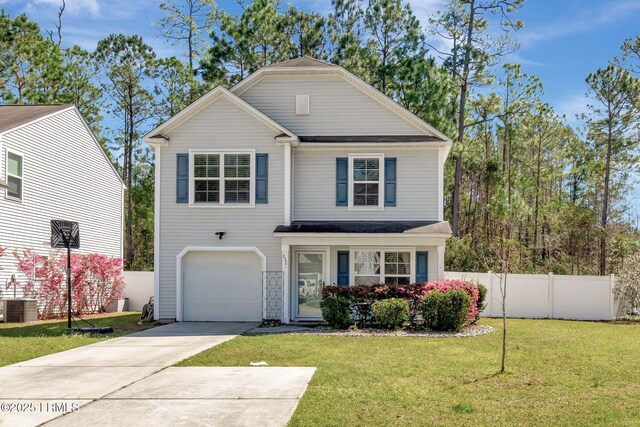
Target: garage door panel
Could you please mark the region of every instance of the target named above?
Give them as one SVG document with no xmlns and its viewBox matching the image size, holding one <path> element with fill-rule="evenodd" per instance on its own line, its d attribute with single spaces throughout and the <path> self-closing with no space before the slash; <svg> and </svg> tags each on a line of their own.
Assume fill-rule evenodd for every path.
<svg viewBox="0 0 640 427">
<path fill-rule="evenodd" d="M 183 320 L 188 321 L 260 321 L 262 317 L 262 261 L 254 252 L 192 252 L 183 257 Z"/>
</svg>

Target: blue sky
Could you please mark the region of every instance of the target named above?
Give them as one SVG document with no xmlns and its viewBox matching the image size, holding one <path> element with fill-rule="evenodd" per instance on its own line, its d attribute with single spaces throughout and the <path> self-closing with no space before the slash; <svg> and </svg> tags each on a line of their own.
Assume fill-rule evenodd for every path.
<svg viewBox="0 0 640 427">
<path fill-rule="evenodd" d="M 545 88 L 544 98 L 561 114 L 565 114 L 569 123 L 578 126 L 575 115 L 586 111 L 586 87 L 584 80 L 589 73 L 605 65 L 620 52 L 620 46 L 626 38 L 637 36 L 640 32 L 640 0 L 526 0 L 523 8 L 515 16 L 524 21 L 525 27 L 513 35 L 521 44 L 520 50 L 506 58 L 505 62 L 522 63 L 523 71 L 539 76 Z M 161 0 L 68 0 L 63 22 L 64 45 L 77 44 L 92 51 L 99 40 L 112 33 L 139 34 L 153 47 L 159 56 L 180 55 L 180 51 L 164 42 L 159 36 L 154 24 L 163 16 L 158 6 Z M 60 0 L 0 0 L 0 7 L 13 16 L 23 12 L 44 28 L 53 28 Z M 424 25 L 428 27 L 428 16 L 445 4 L 447 0 L 410 0 L 415 13 Z M 283 0 L 284 4 L 292 3 L 305 10 L 327 14 L 331 8 L 331 0 Z M 218 0 L 219 7 L 229 12 L 237 12 L 239 8 L 235 0 Z M 629 201 L 636 206 L 635 211 L 640 212 L 640 196 L 631 196 Z"/>
<path fill-rule="evenodd" d="M 640 29 L 640 0 L 527 0 L 521 11 L 516 14 L 525 24 L 525 28 L 515 34 L 521 45 L 521 49 L 504 60 L 523 64 L 524 71 L 539 76 L 545 87 L 545 99 L 552 104 L 559 113 L 566 114 L 570 122 L 575 125 L 574 115 L 583 112 L 586 104 L 584 79 L 587 74 L 605 65 L 611 58 L 619 53 L 619 48 L 625 38 L 636 36 Z M 63 23 L 64 45 L 78 44 L 89 50 L 95 48 L 97 41 L 112 33 L 136 33 L 142 35 L 146 42 L 153 46 L 159 56 L 179 55 L 178 51 L 158 37 L 155 22 L 162 16 L 158 5 L 161 0 L 68 0 Z M 24 12 L 44 28 L 52 28 L 56 17 L 56 12 L 61 0 L 0 0 L 0 6 L 12 16 Z M 427 27 L 427 17 L 444 4 L 446 0 L 410 0 L 416 14 Z M 328 13 L 330 9 L 330 0 L 291 0 L 293 4 L 306 10 Z M 218 0 L 219 7 L 231 12 L 239 10 L 235 0 Z"/>
</svg>

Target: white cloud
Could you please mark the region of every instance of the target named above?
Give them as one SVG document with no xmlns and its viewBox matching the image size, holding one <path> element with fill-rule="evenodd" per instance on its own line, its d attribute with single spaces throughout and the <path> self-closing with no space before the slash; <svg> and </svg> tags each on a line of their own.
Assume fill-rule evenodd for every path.
<svg viewBox="0 0 640 427">
<path fill-rule="evenodd" d="M 640 10 L 640 2 L 637 0 L 620 0 L 616 1 L 601 2 L 599 7 L 592 7 L 583 9 L 580 13 L 575 13 L 569 18 L 564 16 L 545 27 L 540 28 L 526 27 L 517 33 L 517 37 L 523 47 L 530 47 L 536 45 L 537 43 L 555 39 L 563 36 L 588 32 L 599 26 L 611 23 L 629 16 L 633 12 Z"/>
<path fill-rule="evenodd" d="M 66 2 L 65 13 L 74 16 L 83 16 L 90 15 L 95 18 L 99 16 L 101 11 L 101 7 L 98 0 L 67 0 Z M 43 5 L 52 6 L 59 8 L 62 4 L 62 0 L 33 0 L 31 7 L 36 7 L 36 5 Z"/>
<path fill-rule="evenodd" d="M 556 103 L 554 110 L 560 115 L 566 115 L 567 123 L 575 127 L 581 122 L 576 116 L 588 111 L 587 105 L 589 101 L 585 93 L 576 93 Z"/>
<path fill-rule="evenodd" d="M 432 16 L 436 11 L 443 8 L 445 3 L 444 0 L 408 0 L 408 1 L 415 15 L 420 21 L 424 26 L 428 25 L 428 18 Z"/>
</svg>

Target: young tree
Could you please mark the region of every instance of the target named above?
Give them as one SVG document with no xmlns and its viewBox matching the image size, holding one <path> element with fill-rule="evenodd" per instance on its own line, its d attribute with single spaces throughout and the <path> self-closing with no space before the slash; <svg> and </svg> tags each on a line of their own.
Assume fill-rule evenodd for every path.
<svg viewBox="0 0 640 427">
<path fill-rule="evenodd" d="M 589 114 L 587 121 L 588 131 L 588 137 L 592 142 L 602 174 L 601 180 L 602 184 L 600 222 L 600 232 L 599 275 L 605 275 L 607 271 L 607 229 L 610 213 L 611 195 L 610 191 L 616 171 L 630 171 L 635 158 L 634 152 L 638 147 L 638 118 L 640 102 L 640 81 L 632 77 L 629 71 L 625 70 L 614 64 L 609 65 L 589 75 L 586 80 L 590 90 L 589 94 L 594 103 L 588 106 Z"/>
<path fill-rule="evenodd" d="M 203 35 L 210 31 L 217 18 L 217 7 L 214 0 L 178 0 L 171 2 L 162 2 L 159 8 L 168 14 L 157 22 L 157 26 L 163 37 L 169 40 L 171 44 L 185 47 L 189 73 L 195 76 L 198 70 L 196 64 L 205 59 L 208 45 Z M 193 79 L 189 95 L 189 103 L 197 98 L 197 82 Z"/>
<path fill-rule="evenodd" d="M 167 58 L 156 60 L 156 71 L 157 75 L 154 89 L 154 93 L 159 96 L 158 102 L 160 109 L 160 120 L 166 120 L 174 115 L 187 106 L 192 100 L 192 96 L 199 97 L 204 91 L 206 86 L 197 81 L 183 62 L 174 57 Z"/>
<path fill-rule="evenodd" d="M 62 58 L 62 53 L 59 46 L 42 36 L 39 26 L 28 19 L 26 15 L 20 15 L 14 19 L 0 10 L 0 100 L 7 103 L 49 103 L 58 101 L 59 92 L 64 82 Z"/>
<path fill-rule="evenodd" d="M 623 308 L 625 315 L 632 316 L 640 314 L 640 252 L 636 252 L 626 260 L 625 264 L 620 274 L 617 279 L 614 289 L 614 294 Z"/>
<path fill-rule="evenodd" d="M 322 59 L 327 59 L 327 48 L 328 40 L 327 19 L 318 13 L 309 13 L 299 10 L 290 4 L 286 13 L 280 16 L 277 22 L 276 29 L 284 35 L 283 41 L 284 45 L 281 49 L 289 54 L 291 58 L 306 56 Z"/>
<path fill-rule="evenodd" d="M 215 85 L 224 84 L 233 85 L 261 67 L 290 57 L 282 52 L 283 42 L 283 34 L 277 31 L 280 4 L 279 0 L 256 0 L 244 9 L 240 15 L 231 15 L 223 12 L 219 13 L 215 28 L 210 34 L 213 42 L 208 57 L 205 62 L 201 63 L 201 71 L 204 80 Z"/>
<path fill-rule="evenodd" d="M 340 65 L 361 78 L 366 81 L 371 81 L 371 72 L 373 59 L 372 54 L 363 44 L 363 40 L 365 31 L 364 26 L 364 10 L 362 6 L 363 0 L 332 0 L 333 11 L 329 16 L 329 26 L 331 46 L 331 62 Z"/>
<path fill-rule="evenodd" d="M 101 77 L 101 85 L 110 113 L 122 124 L 115 137 L 116 147 L 120 153 L 118 157 L 122 159 L 121 174 L 127 188 L 125 198 L 125 259 L 128 266 L 132 265 L 136 255 L 133 238 L 134 222 L 134 209 L 133 190 L 136 180 L 137 166 L 146 160 L 140 142 L 141 130 L 149 120 L 157 115 L 157 108 L 151 87 L 155 72 L 155 54 L 150 46 L 146 45 L 140 36 L 112 35 L 100 41 L 94 54 L 97 70 Z"/>
<path fill-rule="evenodd" d="M 487 76 L 490 66 L 494 64 L 502 57 L 516 49 L 518 45 L 509 41 L 508 35 L 510 31 L 519 29 L 523 25 L 521 21 L 512 21 L 511 15 L 521 7 L 525 0 L 451 0 L 444 11 L 440 11 L 430 20 L 434 34 L 452 43 L 451 50 L 433 48 L 439 53 L 457 86 L 459 94 L 454 104 L 457 115 L 457 146 L 455 151 L 455 168 L 452 201 L 452 229 L 455 236 L 459 236 L 460 200 L 464 143 L 464 135 L 466 127 L 466 105 L 470 89 L 487 82 Z M 493 37 L 487 16 L 492 16 L 497 19 L 499 28 L 504 33 L 498 38 Z"/>
</svg>

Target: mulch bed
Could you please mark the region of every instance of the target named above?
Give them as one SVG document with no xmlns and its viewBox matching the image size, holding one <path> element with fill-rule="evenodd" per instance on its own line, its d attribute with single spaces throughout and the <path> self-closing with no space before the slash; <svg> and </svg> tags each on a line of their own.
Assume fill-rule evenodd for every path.
<svg viewBox="0 0 640 427">
<path fill-rule="evenodd" d="M 384 337 L 388 336 L 399 337 L 414 337 L 437 338 L 458 338 L 479 336 L 495 332 L 496 331 L 493 327 L 485 325 L 472 325 L 459 332 L 442 332 L 425 330 L 411 331 L 400 330 L 394 331 L 382 329 L 358 329 L 354 328 L 346 330 L 338 330 L 329 328 L 324 326 L 320 326 L 312 329 L 287 332 L 289 334 L 324 335 L 337 336 L 360 337 Z"/>
</svg>

